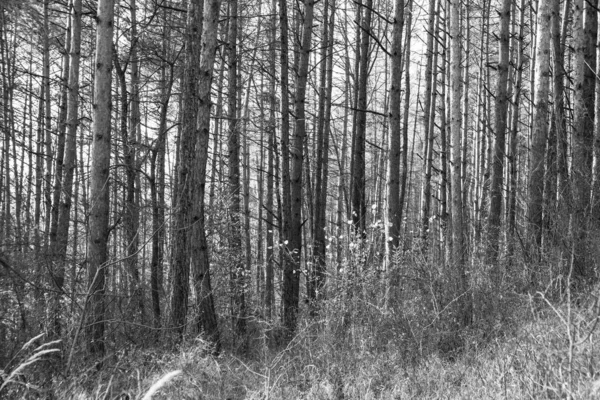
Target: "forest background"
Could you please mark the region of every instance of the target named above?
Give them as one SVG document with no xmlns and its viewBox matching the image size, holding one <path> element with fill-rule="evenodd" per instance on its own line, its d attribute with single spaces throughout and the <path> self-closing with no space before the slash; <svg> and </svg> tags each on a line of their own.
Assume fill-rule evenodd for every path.
<svg viewBox="0 0 600 400">
<path fill-rule="evenodd" d="M 0 395 L 111 398 L 152 396 L 153 390 L 171 398 L 239 398 L 548 397 L 589 398 L 599 389 L 594 342 L 598 313 L 597 276 L 600 205 L 600 61 L 597 0 L 325 0 L 319 1 L 175 0 L 0 1 L 0 66 L 2 77 L 0 117 Z M 493 372 L 490 378 L 479 375 L 483 367 Z"/>
</svg>

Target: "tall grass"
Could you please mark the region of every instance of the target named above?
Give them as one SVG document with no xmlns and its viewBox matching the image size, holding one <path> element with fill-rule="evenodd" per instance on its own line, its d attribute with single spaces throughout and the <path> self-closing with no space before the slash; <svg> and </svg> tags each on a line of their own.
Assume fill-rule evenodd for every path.
<svg viewBox="0 0 600 400">
<path fill-rule="evenodd" d="M 572 299 L 569 290 L 561 294 L 554 289 L 569 287 L 548 279 L 539 293 L 519 290 L 530 275 L 526 265 L 505 265 L 506 275 L 500 288 L 491 284 L 489 266 L 472 265 L 470 292 L 458 295 L 470 296 L 474 306 L 473 324 L 468 328 L 457 329 L 452 312 L 457 296 L 448 279 L 450 271 L 428 261 L 417 252 L 405 252 L 397 256 L 386 271 L 368 267 L 362 258 L 328 277 L 325 300 L 319 303 L 316 317 L 303 308 L 297 333 L 291 341 L 282 341 L 282 328 L 278 324 L 255 317 L 248 321 L 250 351 L 237 353 L 234 343 L 217 358 L 213 356 L 209 345 L 200 338 L 189 339 L 177 348 L 147 349 L 130 347 L 108 357 L 101 372 L 88 367 L 82 359 L 70 376 L 56 379 L 37 390 L 22 384 L 36 384 L 37 374 L 31 366 L 47 355 L 43 346 L 28 352 L 24 349 L 9 369 L 5 368 L 0 396 L 17 398 L 36 397 L 49 393 L 60 399 L 430 399 L 513 399 L 540 398 L 581 399 L 600 398 L 599 352 L 597 343 L 600 309 L 597 291 L 590 291 Z M 549 267 L 548 276 L 556 275 Z"/>
</svg>

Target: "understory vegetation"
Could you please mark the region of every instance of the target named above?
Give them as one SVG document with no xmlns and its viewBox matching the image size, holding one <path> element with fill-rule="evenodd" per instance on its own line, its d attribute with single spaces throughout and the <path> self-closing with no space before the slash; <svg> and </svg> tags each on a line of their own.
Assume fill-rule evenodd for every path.
<svg viewBox="0 0 600 400">
<path fill-rule="evenodd" d="M 145 340 L 160 335 L 147 330 L 136 343 L 112 343 L 100 369 L 71 343 L 47 342 L 42 334 L 27 343 L 13 357 L 3 372 L 0 394 L 3 398 L 119 399 L 418 399 L 556 398 L 589 399 L 600 395 L 600 381 L 597 362 L 600 352 L 597 340 L 600 300 L 595 289 L 571 296 L 569 278 L 540 281 L 540 290 L 527 292 L 523 287 L 531 272 L 527 264 L 507 263 L 502 289 L 492 287 L 485 265 L 473 266 L 471 277 L 473 320 L 469 328 L 456 328 L 452 308 L 457 299 L 450 297 L 453 292 L 445 271 L 429 262 L 417 252 L 406 252 L 395 258 L 388 272 L 356 267 L 328 276 L 327 298 L 320 303 L 317 311 L 306 304 L 302 310 L 298 329 L 292 340 L 286 339 L 283 326 L 267 322 L 258 312 L 249 319 L 246 338 L 236 337 L 226 320 L 222 320 L 223 351 L 216 356 L 209 342 L 191 334 L 175 347 L 166 340 Z M 559 265 L 546 259 L 547 276 L 556 276 Z"/>
</svg>

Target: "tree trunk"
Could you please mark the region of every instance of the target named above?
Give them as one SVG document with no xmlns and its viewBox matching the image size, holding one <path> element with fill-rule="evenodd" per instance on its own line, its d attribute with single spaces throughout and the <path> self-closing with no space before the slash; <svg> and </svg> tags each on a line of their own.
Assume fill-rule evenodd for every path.
<svg viewBox="0 0 600 400">
<path fill-rule="evenodd" d="M 245 285 L 245 275 L 242 251 L 242 236 L 240 216 L 240 159 L 239 126 L 237 106 L 238 102 L 238 70 L 237 65 L 238 61 L 237 48 L 238 25 L 237 20 L 238 7 L 237 0 L 231 0 L 229 4 L 229 26 L 227 50 L 228 54 L 228 116 L 229 126 L 228 141 L 229 195 L 230 199 L 229 208 L 230 227 L 229 242 L 231 261 L 231 286 L 233 291 L 232 312 L 234 327 L 239 335 L 244 335 L 246 328 L 246 310 L 244 289 Z"/>
<path fill-rule="evenodd" d="M 314 0 L 304 0 L 305 9 L 301 47 L 298 62 L 298 70 L 295 100 L 295 128 L 293 144 L 290 150 L 292 161 L 292 167 L 290 179 L 291 215 L 288 248 L 291 254 L 291 262 L 285 264 L 283 287 L 283 322 L 290 335 L 296 330 L 299 301 L 300 266 L 302 243 L 302 183 L 303 161 L 303 145 L 306 133 L 306 115 L 305 111 L 306 89 L 311 45 L 312 27 L 314 12 Z"/>
<path fill-rule="evenodd" d="M 322 297 L 325 282 L 326 264 L 326 220 L 329 146 L 333 60 L 333 32 L 335 17 L 335 0 L 330 2 L 326 0 L 324 4 L 321 56 L 319 107 L 317 121 L 317 153 L 315 177 L 313 239 L 314 244 L 313 248 L 314 268 L 309 301 L 313 303 Z"/>
<path fill-rule="evenodd" d="M 68 90 L 66 117 L 67 130 L 65 140 L 65 151 L 63 163 L 61 170 L 63 176 L 60 177 L 60 189 L 63 195 L 58 198 L 61 205 L 56 205 L 58 213 L 55 238 L 51 252 L 58 264 L 55 274 L 55 283 L 59 292 L 63 290 L 65 275 L 65 268 L 69 234 L 70 214 L 73 199 L 72 199 L 74 175 L 77 162 L 77 130 L 79 122 L 78 111 L 80 57 L 81 43 L 81 22 L 82 0 L 73 0 L 71 20 L 72 21 L 69 62 L 69 73 L 67 86 Z M 60 295 L 56 300 L 57 314 L 60 313 Z M 57 175 L 59 170 L 57 167 Z"/>
<path fill-rule="evenodd" d="M 277 123 L 275 114 L 277 105 L 276 86 L 276 55 L 275 44 L 277 37 L 277 20 L 276 18 L 277 0 L 272 0 L 272 11 L 270 35 L 269 54 L 270 58 L 269 67 L 270 76 L 269 83 L 269 90 L 270 94 L 269 101 L 268 146 L 267 150 L 268 154 L 266 208 L 266 255 L 264 300 L 267 320 L 271 320 L 275 301 L 274 284 L 274 272 L 273 268 L 274 260 L 274 216 L 276 211 L 274 207 L 275 154 L 276 148 L 276 125 Z"/>
<path fill-rule="evenodd" d="M 190 230 L 195 228 L 200 223 L 192 220 L 192 208 L 194 204 L 192 196 L 194 189 L 192 182 L 193 176 L 194 161 L 197 156 L 195 149 L 198 140 L 197 121 L 199 102 L 197 90 L 199 77 L 198 62 L 199 58 L 203 8 L 202 0 L 193 0 L 188 3 L 188 17 L 185 38 L 185 61 L 182 85 L 181 134 L 179 141 L 179 154 L 177 162 L 177 179 L 175 190 L 176 211 L 173 225 L 173 230 L 171 290 L 171 327 L 181 340 L 186 324 L 189 290 L 190 249 L 192 244 L 200 246 L 202 243 L 190 243 L 191 234 Z"/>
<path fill-rule="evenodd" d="M 525 44 L 523 35 L 525 14 L 525 0 L 521 0 L 520 6 L 518 36 L 517 35 L 518 44 L 516 66 L 516 76 L 512 101 L 512 121 L 511 125 L 509 169 L 510 179 L 510 191 L 508 195 L 507 205 L 508 209 L 508 223 L 507 254 L 509 261 L 513 253 L 517 226 L 516 222 L 517 208 L 517 169 L 518 147 L 518 131 L 520 108 L 522 81 L 522 77 L 524 66 L 524 48 Z"/>
<path fill-rule="evenodd" d="M 498 259 L 502 209 L 503 187 L 504 181 L 505 141 L 507 126 L 508 95 L 509 55 L 509 36 L 511 0 L 503 0 L 500 15 L 499 57 L 495 112 L 495 129 L 496 139 L 494 147 L 494 156 L 492 166 L 492 176 L 490 202 L 490 212 L 488 216 L 488 263 L 496 263 Z M 495 265 L 493 275 L 496 286 L 500 283 L 500 275 L 499 266 Z"/>
<path fill-rule="evenodd" d="M 103 357 L 105 350 L 104 332 L 105 324 L 105 280 L 108 256 L 109 188 L 109 179 L 111 136 L 111 88 L 112 44 L 114 5 L 114 0 L 99 0 L 97 16 L 96 53 L 94 88 L 95 101 L 92 131 L 93 135 L 92 162 L 90 173 L 90 197 L 92 201 L 89 218 L 89 224 L 90 234 L 88 244 L 89 318 L 88 329 L 88 349 L 94 356 Z"/>
<path fill-rule="evenodd" d="M 572 147 L 573 156 L 572 161 L 572 188 L 574 212 L 572 223 L 572 236 L 574 243 L 573 266 L 573 275 L 574 279 L 587 283 L 594 281 L 595 267 L 588 253 L 588 232 L 589 228 L 591 185 L 593 153 L 594 90 L 595 54 L 595 41 L 597 33 L 597 19 L 595 15 L 597 0 L 583 2 L 575 1 L 573 34 L 574 38 L 573 44 L 575 49 L 575 87 L 573 104 L 574 112 Z"/>
<path fill-rule="evenodd" d="M 44 249 L 47 250 L 50 228 L 52 209 L 52 163 L 53 159 L 52 142 L 52 125 L 50 83 L 50 41 L 49 18 L 49 0 L 44 0 L 43 8 L 44 16 L 43 58 L 43 69 L 42 84 L 44 108 L 43 117 L 44 115 L 43 128 L 44 132 L 43 137 L 45 159 L 44 184 L 44 201 L 45 205 L 44 228 L 44 235 L 43 239 Z"/>
<path fill-rule="evenodd" d="M 200 60 L 198 72 L 198 98 L 199 104 L 197 120 L 197 127 L 199 134 L 196 156 L 194 166 L 194 182 L 192 220 L 193 222 L 191 255 L 196 307 L 198 315 L 198 331 L 203 332 L 214 345 L 214 352 L 219 353 L 221 344 L 218 328 L 210 277 L 210 268 L 204 223 L 205 219 L 204 203 L 210 129 L 211 85 L 214 67 L 216 50 L 220 4 L 220 0 L 205 0 L 204 11 L 204 24 L 202 34 L 203 43 L 200 52 Z"/>
<path fill-rule="evenodd" d="M 365 155 L 367 94 L 367 89 L 370 39 L 371 27 L 371 13 L 373 0 L 368 0 L 361 11 L 365 12 L 361 21 L 362 35 L 361 39 L 360 60 L 358 73 L 358 96 L 356 106 L 356 133 L 353 139 L 352 160 L 352 218 L 356 234 L 360 238 L 366 238 L 366 207 Z"/>
<path fill-rule="evenodd" d="M 151 275 L 150 279 L 152 303 L 153 326 L 158 329 L 161 325 L 161 316 L 160 299 L 164 289 L 162 280 L 163 272 L 165 235 L 165 160 L 167 133 L 168 129 L 167 122 L 169 103 L 174 82 L 173 67 L 167 68 L 167 60 L 161 64 L 161 89 L 159 119 L 159 130 L 157 140 L 151 156 L 151 176 L 150 180 L 151 188 L 152 214 L 152 242 Z M 165 27 L 163 33 L 162 48 L 164 55 L 168 54 L 170 30 L 167 23 L 168 17 L 164 15 Z"/>
<path fill-rule="evenodd" d="M 457 320 L 460 326 L 464 327 L 470 324 L 472 312 L 472 307 L 468 291 L 467 264 L 467 250 L 465 238 L 465 228 L 463 224 L 463 203 L 461 173 L 462 164 L 461 133 L 461 109 L 462 87 L 460 15 L 460 0 L 452 0 L 450 6 L 450 26 L 451 48 L 450 71 L 451 99 L 450 121 L 452 136 L 452 238 L 453 245 L 452 254 L 452 265 L 457 278 L 457 282 L 455 295 L 460 296 Z"/>
<path fill-rule="evenodd" d="M 130 0 L 131 34 L 131 45 L 130 54 L 131 68 L 130 72 L 131 78 L 130 84 L 131 104 L 129 118 L 129 128 L 126 139 L 124 136 L 124 158 L 126 169 L 127 184 L 125 203 L 124 223 L 125 227 L 126 253 L 128 268 L 132 283 L 132 303 L 138 308 L 141 325 L 145 324 L 145 316 L 142 277 L 138 268 L 138 256 L 140 236 L 140 206 L 138 202 L 139 181 L 136 151 L 140 129 L 140 116 L 139 73 L 137 20 L 135 0 Z"/>
<path fill-rule="evenodd" d="M 63 172 L 67 122 L 67 111 L 68 93 L 69 89 L 68 85 L 70 61 L 69 60 L 71 37 L 71 31 L 72 19 L 69 17 L 65 34 L 65 44 L 63 49 L 63 53 L 61 81 L 61 91 L 58 121 L 56 154 L 54 184 L 52 196 L 52 209 L 50 230 L 49 234 L 50 242 L 50 252 L 52 257 L 55 257 L 54 251 L 57 239 L 58 222 L 60 197 L 62 189 Z"/>
<path fill-rule="evenodd" d="M 434 61 L 436 57 L 434 46 L 434 38 L 438 19 L 436 16 L 439 10 L 436 0 L 430 0 L 429 4 L 428 21 L 426 58 L 425 79 L 425 86 L 423 114 L 424 131 L 425 135 L 423 151 L 424 178 L 421 204 L 422 208 L 421 215 L 421 237 L 426 239 L 429 224 L 430 186 L 430 180 L 431 172 L 426 173 L 431 163 L 430 148 L 433 141 L 430 135 L 432 131 L 431 124 L 432 97 L 434 92 L 433 87 L 432 88 L 434 79 L 433 75 Z"/>
<path fill-rule="evenodd" d="M 407 29 L 405 49 L 405 62 L 404 66 L 405 74 L 404 115 L 403 113 L 402 139 L 401 152 L 401 165 L 400 192 L 398 201 L 399 205 L 398 216 L 399 223 L 398 227 L 399 229 L 398 234 L 400 235 L 402 231 L 402 225 L 403 215 L 407 215 L 408 213 L 403 212 L 407 195 L 408 161 L 408 134 L 411 93 L 411 76 L 410 72 L 411 48 L 413 0 L 408 0 L 408 17 L 406 23 Z M 398 246 L 401 244 L 398 240 Z"/>
<path fill-rule="evenodd" d="M 394 4 L 394 23 L 392 29 L 391 53 L 390 57 L 391 67 L 390 89 L 389 99 L 390 105 L 389 116 L 388 185 L 387 202 L 388 208 L 386 230 L 386 251 L 389 260 L 399 245 L 402 219 L 402 205 L 400 201 L 401 175 L 402 143 L 403 132 L 401 122 L 401 108 L 402 58 L 402 32 L 404 24 L 404 0 L 396 0 Z M 408 96 L 405 100 L 405 104 L 409 103 Z M 410 86 L 407 81 L 407 88 Z"/>
<path fill-rule="evenodd" d="M 545 158 L 546 142 L 548 134 L 548 100 L 549 88 L 550 44 L 551 38 L 550 29 L 552 2 L 557 0 L 540 0 L 538 15 L 537 48 L 535 70 L 535 108 L 534 112 L 529 185 L 529 198 L 528 217 L 532 249 L 537 260 L 541 255 L 543 219 Z"/>
<path fill-rule="evenodd" d="M 545 225 L 548 229 L 554 244 L 558 244 L 560 225 L 568 225 L 568 213 L 564 199 L 569 199 L 568 194 L 564 192 L 567 188 L 567 179 L 565 173 L 567 158 L 565 146 L 566 142 L 566 124 L 564 95 L 565 97 L 564 78 L 566 73 L 564 65 L 564 48 L 562 42 L 563 38 L 561 28 L 560 1 L 554 1 L 552 7 L 552 25 L 551 29 L 553 58 L 553 116 L 550 123 L 547 166 L 549 170 L 547 174 L 546 185 L 548 208 Z M 570 1 L 565 1 L 564 18 L 568 18 L 568 10 Z"/>
</svg>

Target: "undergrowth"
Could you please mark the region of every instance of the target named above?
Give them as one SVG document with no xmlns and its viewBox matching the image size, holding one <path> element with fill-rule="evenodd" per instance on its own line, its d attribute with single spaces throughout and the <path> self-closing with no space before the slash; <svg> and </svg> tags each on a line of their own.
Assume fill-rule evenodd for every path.
<svg viewBox="0 0 600 400">
<path fill-rule="evenodd" d="M 519 292 L 514 279 L 500 288 L 492 286 L 483 265 L 477 268 L 480 273 L 471 275 L 471 299 L 473 303 L 473 323 L 469 328 L 456 330 L 450 310 L 455 299 L 445 284 L 445 270 L 415 258 L 395 260 L 395 267 L 386 272 L 350 267 L 329 277 L 326 300 L 320 303 L 317 315 L 310 316 L 304 309 L 297 332 L 291 341 L 281 342 L 281 326 L 257 318 L 249 321 L 249 351 L 242 353 L 231 346 L 214 358 L 208 344 L 200 338 L 187 340 L 176 348 L 122 348 L 112 354 L 99 371 L 81 358 L 67 375 L 48 371 L 61 363 L 45 352 L 50 346 L 30 343 L 1 371 L 0 398 L 108 399 L 449 399 L 600 399 L 599 352 L 597 342 L 600 308 L 597 289 L 573 298 L 567 293 L 550 296 L 549 291 Z M 524 278 L 529 274 L 520 266 Z"/>
</svg>

